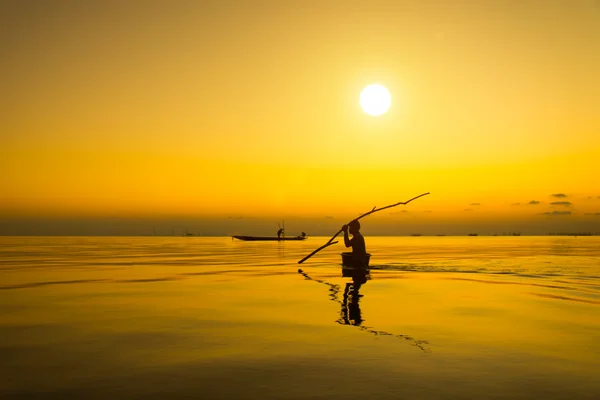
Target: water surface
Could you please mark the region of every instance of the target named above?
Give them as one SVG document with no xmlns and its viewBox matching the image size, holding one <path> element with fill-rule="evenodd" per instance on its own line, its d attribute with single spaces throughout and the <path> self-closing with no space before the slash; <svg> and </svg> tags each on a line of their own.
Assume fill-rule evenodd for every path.
<svg viewBox="0 0 600 400">
<path fill-rule="evenodd" d="M 357 297 L 339 269 L 341 245 L 329 247 L 299 266 L 296 262 L 329 239 L 312 237 L 303 242 L 242 242 L 220 237 L 2 237 L 0 246 L 0 396 L 17 397 L 26 395 L 105 398 L 157 397 L 244 398 L 450 398 L 599 398 L 600 342 L 600 237 L 368 237 L 367 250 L 372 254 L 370 278 Z"/>
</svg>

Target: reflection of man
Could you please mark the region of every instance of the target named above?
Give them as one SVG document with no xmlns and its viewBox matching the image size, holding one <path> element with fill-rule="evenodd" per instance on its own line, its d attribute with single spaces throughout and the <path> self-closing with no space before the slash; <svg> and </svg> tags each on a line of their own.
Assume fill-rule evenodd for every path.
<svg viewBox="0 0 600 400">
<path fill-rule="evenodd" d="M 339 322 L 344 324 L 351 325 L 359 326 L 363 321 L 359 304 L 359 300 L 361 296 L 358 292 L 354 283 L 346 283 L 346 285 L 343 296 L 343 300 L 341 304 L 340 318 Z"/>
</svg>

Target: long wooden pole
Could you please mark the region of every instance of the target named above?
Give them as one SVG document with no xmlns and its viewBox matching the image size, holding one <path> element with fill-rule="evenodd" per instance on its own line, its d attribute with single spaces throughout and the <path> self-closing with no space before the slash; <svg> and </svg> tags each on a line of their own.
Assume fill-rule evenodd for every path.
<svg viewBox="0 0 600 400">
<path fill-rule="evenodd" d="M 351 221 L 358 220 L 371 214 L 380 211 L 400 205 L 405 205 L 412 201 L 417 199 L 423 196 L 430 194 L 431 193 L 427 192 L 413 198 L 404 202 L 400 202 L 377 209 L 375 206 L 371 211 L 366 213 L 359 216 Z M 341 228 L 337 233 L 333 235 L 331 239 L 324 245 L 318 248 L 308 255 L 299 261 L 298 260 L 299 265 L 308 259 L 318 252 L 323 249 L 334 244 L 338 243 L 337 241 L 333 242 L 333 240 L 342 232 Z"/>
</svg>

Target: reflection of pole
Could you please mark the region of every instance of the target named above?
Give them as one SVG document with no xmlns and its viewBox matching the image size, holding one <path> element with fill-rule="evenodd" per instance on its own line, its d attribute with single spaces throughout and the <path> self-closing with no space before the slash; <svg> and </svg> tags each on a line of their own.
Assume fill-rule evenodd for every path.
<svg viewBox="0 0 600 400">
<path fill-rule="evenodd" d="M 375 206 L 371 211 L 361 215 L 349 222 L 356 221 L 373 213 L 380 211 L 400 205 L 405 205 L 412 201 L 421 197 L 430 194 L 427 192 L 413 198 L 409 200 L 404 202 L 400 202 L 377 209 Z M 320 247 L 299 261 L 297 263 L 302 263 L 315 254 L 321 250 L 327 247 L 336 243 L 337 242 L 331 242 L 342 232 L 341 228 L 326 244 Z"/>
<path fill-rule="evenodd" d="M 359 329 L 378 336 L 392 336 L 412 342 L 414 346 L 426 353 L 430 353 L 431 351 L 426 345 L 430 344 L 425 340 L 419 340 L 407 335 L 397 334 L 393 334 L 388 332 L 376 330 L 371 327 L 361 325 L 362 321 L 363 321 L 358 304 L 359 299 L 358 295 L 355 291 L 353 295 L 351 307 L 357 307 L 354 309 L 349 309 L 348 300 L 348 293 L 351 286 L 354 287 L 352 283 L 347 283 L 343 296 L 343 300 L 338 299 L 338 294 L 341 289 L 339 285 L 329 283 L 323 280 L 313 278 L 301 269 L 298 269 L 298 273 L 302 275 L 305 279 L 314 281 L 329 286 L 329 299 L 341 305 L 340 318 L 337 322 L 344 325 L 350 325 L 355 326 Z M 350 323 L 351 319 L 355 321 L 355 325 Z M 357 296 L 355 301 L 353 296 Z"/>
</svg>

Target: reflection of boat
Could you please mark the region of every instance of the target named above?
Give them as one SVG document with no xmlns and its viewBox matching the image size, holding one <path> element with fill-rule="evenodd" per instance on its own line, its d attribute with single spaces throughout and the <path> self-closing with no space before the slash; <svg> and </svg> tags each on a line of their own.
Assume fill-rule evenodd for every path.
<svg viewBox="0 0 600 400">
<path fill-rule="evenodd" d="M 287 237 L 267 236 L 242 236 L 236 235 L 231 237 L 233 238 L 245 241 L 286 241 L 295 240 L 293 241 L 303 240 L 307 239 L 307 236 L 300 235 L 295 237 Z"/>
</svg>

